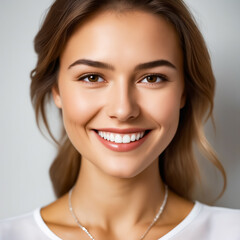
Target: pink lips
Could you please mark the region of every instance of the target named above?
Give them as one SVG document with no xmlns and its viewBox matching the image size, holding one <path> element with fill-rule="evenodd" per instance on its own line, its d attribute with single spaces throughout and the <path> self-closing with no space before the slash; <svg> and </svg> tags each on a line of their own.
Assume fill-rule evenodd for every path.
<svg viewBox="0 0 240 240">
<path fill-rule="evenodd" d="M 148 135 L 149 134 L 147 134 L 140 139 L 136 141 L 128 143 L 117 143 L 106 140 L 98 135 L 98 133 L 94 131 L 99 141 L 107 148 L 114 151 L 121 152 L 125 152 L 133 150 L 139 147 L 146 139 Z M 126 129 L 119 129 L 109 128 L 106 128 L 102 129 L 98 129 L 98 131 L 99 131 L 109 132 L 122 134 L 127 133 L 136 133 L 145 131 L 145 129 L 136 128 Z"/>
</svg>

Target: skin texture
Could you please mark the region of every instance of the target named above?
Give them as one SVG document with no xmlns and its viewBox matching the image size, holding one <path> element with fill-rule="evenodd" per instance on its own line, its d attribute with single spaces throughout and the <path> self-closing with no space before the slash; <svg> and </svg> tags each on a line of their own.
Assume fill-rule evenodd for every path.
<svg viewBox="0 0 240 240">
<path fill-rule="evenodd" d="M 122 13 L 108 12 L 99 13 L 77 28 L 68 41 L 60 58 L 60 67 L 58 84 L 53 90 L 53 95 L 56 106 L 62 109 L 63 122 L 70 140 L 82 156 L 80 174 L 72 195 L 72 203 L 75 211 L 80 221 L 97 240 L 106 239 L 134 239 L 139 239 L 153 219 L 161 204 L 164 194 L 164 187 L 159 175 L 158 162 L 158 157 L 171 141 L 175 134 L 178 125 L 180 109 L 185 105 L 184 86 L 183 59 L 178 37 L 172 25 L 162 18 L 140 11 Z M 41 210 L 42 216 L 50 229 L 63 239 L 90 239 L 76 225 L 68 210 L 67 196 L 65 196 Z M 151 130 L 142 144 L 130 151 L 114 151 L 107 148 L 99 140 L 95 130 L 103 128 L 125 129 L 136 128 Z M 168 202 L 162 216 L 145 239 L 157 239 L 164 235 L 186 217 L 194 204 L 180 198 L 170 191 Z M 170 64 L 139 69 L 138 65 L 162 59 Z M 76 63 L 80 59 L 86 59 L 105 63 L 104 68 Z"/>
</svg>

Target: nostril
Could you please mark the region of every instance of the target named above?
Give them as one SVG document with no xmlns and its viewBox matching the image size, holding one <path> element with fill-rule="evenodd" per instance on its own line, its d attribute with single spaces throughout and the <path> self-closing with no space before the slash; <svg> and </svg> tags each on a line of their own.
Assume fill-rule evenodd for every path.
<svg viewBox="0 0 240 240">
<path fill-rule="evenodd" d="M 111 108 L 107 110 L 109 110 L 108 114 L 110 118 L 115 118 L 119 120 L 119 121 L 123 121 L 132 120 L 138 117 L 140 111 L 139 110 L 138 106 L 130 106 L 130 104 L 123 105 L 119 104 L 120 105 L 111 106 Z"/>
<path fill-rule="evenodd" d="M 136 119 L 134 118 L 138 117 L 140 111 L 138 103 L 135 98 L 134 93 L 135 92 L 130 91 L 129 87 L 131 87 L 129 85 L 125 86 L 126 85 L 122 86 L 120 83 L 117 88 L 113 89 L 112 88 L 111 95 L 108 96 L 108 100 L 106 104 L 107 115 L 111 118 L 113 119 L 117 119 L 122 122 L 124 121 L 131 120 Z"/>
</svg>

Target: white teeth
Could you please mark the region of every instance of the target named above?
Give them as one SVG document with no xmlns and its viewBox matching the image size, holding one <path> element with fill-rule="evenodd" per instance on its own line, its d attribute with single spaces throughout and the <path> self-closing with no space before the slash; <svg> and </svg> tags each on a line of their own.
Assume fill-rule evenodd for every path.
<svg viewBox="0 0 240 240">
<path fill-rule="evenodd" d="M 115 142 L 118 143 L 122 143 L 122 138 L 118 133 L 115 137 Z"/>
<path fill-rule="evenodd" d="M 143 137 L 145 132 L 141 132 L 129 134 L 117 134 L 108 132 L 104 132 L 100 131 L 98 133 L 100 137 L 104 138 L 105 140 L 117 143 L 128 143 L 136 141 L 142 138 Z"/>
<path fill-rule="evenodd" d="M 107 139 L 107 133 L 106 132 L 102 133 L 104 134 L 104 139 Z"/>
<path fill-rule="evenodd" d="M 113 142 L 114 142 L 115 139 L 114 134 L 111 133 L 110 136 L 110 141 Z"/>
<path fill-rule="evenodd" d="M 139 140 L 140 138 L 140 133 L 138 133 L 136 139 Z"/>
<path fill-rule="evenodd" d="M 124 135 L 123 138 L 123 143 L 130 143 L 131 140 L 129 135 Z"/>
<path fill-rule="evenodd" d="M 131 134 L 131 140 L 132 142 L 136 140 L 136 137 L 134 133 L 132 136 Z"/>
</svg>

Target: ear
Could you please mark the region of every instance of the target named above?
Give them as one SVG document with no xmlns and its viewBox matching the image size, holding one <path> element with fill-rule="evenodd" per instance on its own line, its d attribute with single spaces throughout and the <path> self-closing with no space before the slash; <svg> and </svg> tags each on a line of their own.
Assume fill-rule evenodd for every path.
<svg viewBox="0 0 240 240">
<path fill-rule="evenodd" d="M 185 106 L 186 100 L 186 94 L 185 90 L 184 90 L 181 97 L 180 108 L 181 109 Z"/>
<path fill-rule="evenodd" d="M 57 84 L 53 86 L 52 89 L 52 93 L 53 99 L 55 103 L 55 104 L 58 108 L 62 108 L 62 104 L 61 97 L 59 93 L 59 90 Z"/>
</svg>

